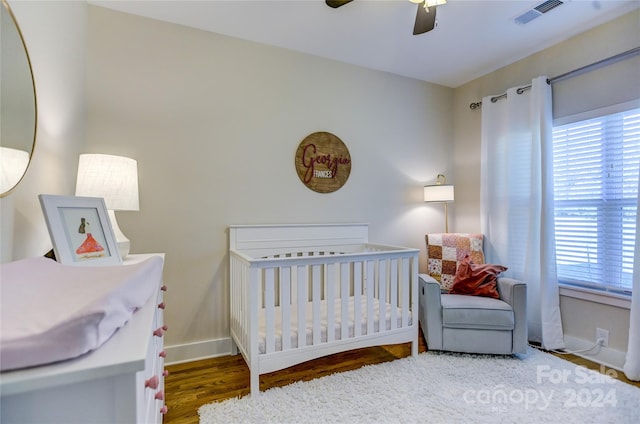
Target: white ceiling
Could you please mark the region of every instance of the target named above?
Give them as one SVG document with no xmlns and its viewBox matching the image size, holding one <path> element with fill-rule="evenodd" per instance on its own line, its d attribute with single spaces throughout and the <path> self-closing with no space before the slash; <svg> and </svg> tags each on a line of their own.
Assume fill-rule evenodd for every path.
<svg viewBox="0 0 640 424">
<path fill-rule="evenodd" d="M 417 6 L 406 0 L 356 0 L 338 9 L 328 8 L 323 0 L 290 0 L 286 1 L 264 0 L 207 1 L 173 0 L 116 1 L 89 0 L 90 3 L 121 11 L 302 52 L 452 87 L 456 87 L 575 35 L 640 7 L 638 0 L 571 0 L 525 25 L 517 25 L 513 19 L 545 0 L 452 0 L 437 9 L 438 26 L 433 31 L 417 36 L 412 35 Z"/>
</svg>

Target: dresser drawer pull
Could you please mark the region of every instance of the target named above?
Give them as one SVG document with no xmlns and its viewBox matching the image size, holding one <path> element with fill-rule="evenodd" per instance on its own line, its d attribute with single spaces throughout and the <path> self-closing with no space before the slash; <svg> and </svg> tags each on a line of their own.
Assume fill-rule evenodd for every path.
<svg viewBox="0 0 640 424">
<path fill-rule="evenodd" d="M 166 293 L 167 289 L 167 287 L 168 286 L 165 285 L 161 286 L 161 291 L 165 291 Z"/>
<path fill-rule="evenodd" d="M 163 351 L 159 352 L 158 356 L 164 358 L 166 358 L 167 355 L 165 350 L 161 350 Z"/>
<path fill-rule="evenodd" d="M 159 378 L 156 376 L 154 376 L 145 381 L 145 388 L 157 389 L 159 385 Z"/>
<path fill-rule="evenodd" d="M 163 329 L 161 328 L 156 328 L 158 329 L 154 330 L 153 335 L 157 337 L 162 337 L 163 335 Z"/>
<path fill-rule="evenodd" d="M 162 405 L 164 406 L 160 409 L 161 414 L 165 415 L 168 411 L 168 407 L 166 405 Z"/>
<path fill-rule="evenodd" d="M 157 392 L 156 393 L 154 396 L 155 399 L 158 400 L 164 400 L 164 393 L 162 390 Z"/>
<path fill-rule="evenodd" d="M 166 306 L 164 302 L 162 302 L 158 304 L 158 308 L 164 310 Z"/>
</svg>

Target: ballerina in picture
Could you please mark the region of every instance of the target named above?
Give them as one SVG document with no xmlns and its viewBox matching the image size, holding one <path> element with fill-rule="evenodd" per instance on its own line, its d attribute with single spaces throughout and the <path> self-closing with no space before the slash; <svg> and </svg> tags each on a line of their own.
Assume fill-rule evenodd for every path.
<svg viewBox="0 0 640 424">
<path fill-rule="evenodd" d="M 88 259 L 101 257 L 105 256 L 104 249 L 92 236 L 90 223 L 83 217 L 80 224 L 78 231 L 81 234 L 86 234 L 86 237 L 84 241 L 75 251 L 79 259 Z"/>
</svg>

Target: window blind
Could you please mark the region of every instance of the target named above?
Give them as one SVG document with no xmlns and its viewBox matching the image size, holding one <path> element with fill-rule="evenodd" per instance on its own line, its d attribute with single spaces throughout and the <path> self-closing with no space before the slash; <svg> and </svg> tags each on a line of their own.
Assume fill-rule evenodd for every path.
<svg viewBox="0 0 640 424">
<path fill-rule="evenodd" d="M 555 228 L 558 277 L 560 281 L 613 291 L 631 292 L 635 240 L 640 151 L 640 109 L 635 109 L 553 127 L 553 155 L 555 210 Z"/>
</svg>

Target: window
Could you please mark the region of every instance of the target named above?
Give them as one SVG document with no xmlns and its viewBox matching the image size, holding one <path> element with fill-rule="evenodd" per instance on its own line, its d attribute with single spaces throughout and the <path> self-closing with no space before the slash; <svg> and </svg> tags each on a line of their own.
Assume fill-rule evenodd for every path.
<svg viewBox="0 0 640 424">
<path fill-rule="evenodd" d="M 631 293 L 635 237 L 640 155 L 640 108 L 627 110 L 553 126 L 553 153 L 557 270 L 560 282 L 617 292 Z"/>
</svg>

